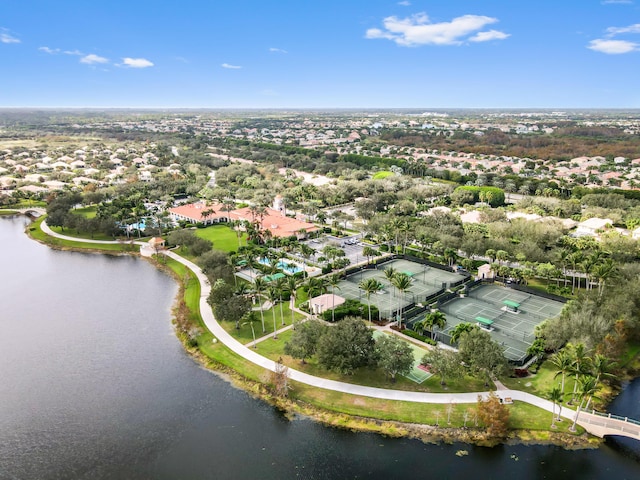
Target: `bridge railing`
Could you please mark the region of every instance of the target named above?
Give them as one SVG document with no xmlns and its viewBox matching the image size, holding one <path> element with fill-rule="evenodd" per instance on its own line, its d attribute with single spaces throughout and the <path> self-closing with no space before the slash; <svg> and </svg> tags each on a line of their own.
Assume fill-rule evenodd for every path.
<svg viewBox="0 0 640 480">
<path fill-rule="evenodd" d="M 616 415 L 610 413 L 606 413 L 598 412 L 594 410 L 592 410 L 592 414 L 600 417 L 613 419 L 640 426 L 640 421 Z"/>
</svg>

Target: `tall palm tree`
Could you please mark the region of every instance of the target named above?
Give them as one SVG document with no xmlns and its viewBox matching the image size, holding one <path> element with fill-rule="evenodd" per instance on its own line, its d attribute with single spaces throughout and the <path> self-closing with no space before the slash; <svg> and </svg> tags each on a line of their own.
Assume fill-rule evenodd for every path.
<svg viewBox="0 0 640 480">
<path fill-rule="evenodd" d="M 606 257 L 602 262 L 597 264 L 593 269 L 594 275 L 598 280 L 598 295 L 601 297 L 607 280 L 615 276 L 616 272 L 616 267 L 612 259 Z"/>
<path fill-rule="evenodd" d="M 566 375 L 570 374 L 572 371 L 573 360 L 570 353 L 566 350 L 562 350 L 551 356 L 551 362 L 557 370 L 554 376 L 554 379 L 561 375 L 561 392 L 564 397 L 565 391 L 565 383 Z"/>
<path fill-rule="evenodd" d="M 446 324 L 446 317 L 444 313 L 438 310 L 436 310 L 429 313 L 425 316 L 424 323 L 423 325 L 429 328 L 431 335 L 431 339 L 433 340 L 435 336 L 435 327 L 442 329 Z"/>
<path fill-rule="evenodd" d="M 457 343 L 463 333 L 471 331 L 474 328 L 478 328 L 474 324 L 465 322 L 456 325 L 451 332 L 451 343 Z"/>
<path fill-rule="evenodd" d="M 560 387 L 556 386 L 551 389 L 548 395 L 548 399 L 553 402 L 553 407 L 551 428 L 556 428 L 555 422 L 560 420 L 560 414 L 562 406 L 563 394 Z M 555 409 L 556 405 L 559 405 L 559 409 L 557 418 L 555 414 Z"/>
<path fill-rule="evenodd" d="M 261 276 L 254 279 L 254 288 L 258 296 L 259 307 L 261 318 L 262 325 L 262 329 L 263 333 L 267 331 L 266 330 L 264 319 L 264 313 L 262 307 L 262 303 L 261 298 L 262 294 L 267 288 L 267 284 L 263 277 Z"/>
<path fill-rule="evenodd" d="M 245 320 L 242 324 L 242 326 L 249 324 L 252 332 L 253 340 L 253 348 L 257 348 L 256 338 L 255 334 L 255 330 L 253 324 L 255 320 L 255 313 L 251 311 L 242 318 Z"/>
<path fill-rule="evenodd" d="M 324 278 L 313 277 L 308 279 L 306 284 L 307 288 L 308 296 L 311 300 L 312 297 L 324 294 L 327 290 L 327 280 Z"/>
<path fill-rule="evenodd" d="M 368 314 L 369 324 L 372 324 L 371 317 L 371 304 L 370 300 L 371 294 L 375 293 L 383 289 L 383 285 L 379 281 L 372 277 L 359 282 L 359 288 L 363 290 L 367 298 L 368 304 Z"/>
<path fill-rule="evenodd" d="M 617 366 L 616 362 L 612 361 L 604 355 L 596 353 L 591 362 L 592 370 L 592 375 L 596 377 L 596 382 L 600 381 L 602 377 L 606 377 L 610 378 L 614 376 L 610 371 Z"/>
<path fill-rule="evenodd" d="M 341 290 L 338 285 L 340 282 L 340 277 L 338 274 L 334 274 L 327 277 L 327 285 L 331 287 L 332 291 L 332 322 L 335 322 L 335 289 Z"/>
<path fill-rule="evenodd" d="M 390 266 L 384 269 L 383 272 L 386 279 L 389 282 L 393 289 L 394 294 L 395 292 L 395 288 L 392 281 L 396 274 L 397 274 L 397 270 L 394 267 Z M 392 313 L 392 300 L 393 294 L 392 296 L 390 292 L 389 301 L 389 317 L 391 317 Z"/>
<path fill-rule="evenodd" d="M 402 302 L 407 291 L 409 291 L 411 286 L 412 281 L 410 277 L 404 273 L 399 273 L 393 278 L 392 282 L 394 286 L 399 292 L 398 311 L 398 326 L 400 329 L 402 322 Z"/>
<path fill-rule="evenodd" d="M 274 286 L 270 286 L 267 290 L 267 296 L 270 301 L 272 305 L 271 307 L 273 319 L 274 335 L 273 339 L 277 339 L 277 329 L 275 311 L 275 306 L 280 294 L 279 290 Z"/>
<path fill-rule="evenodd" d="M 574 293 L 576 286 L 576 269 L 578 265 L 580 265 L 583 259 L 583 254 L 579 251 L 575 251 L 568 256 L 567 261 L 571 264 L 572 270 L 572 294 Z"/>
<path fill-rule="evenodd" d="M 291 316 L 293 328 L 295 331 L 295 314 L 294 309 L 297 290 L 299 284 L 298 279 L 294 276 L 288 276 L 286 282 L 286 286 L 290 293 L 290 306 Z"/>
<path fill-rule="evenodd" d="M 574 422 L 570 428 L 570 431 L 575 432 L 577 422 L 585 401 L 586 399 L 586 404 L 583 408 L 588 409 L 591 401 L 595 394 L 597 390 L 597 383 L 595 377 L 589 376 L 585 376 L 580 379 L 579 384 L 578 397 L 579 395 L 580 402 L 574 418 Z"/>
<path fill-rule="evenodd" d="M 284 278 L 278 278 L 274 283 L 274 287 L 278 291 L 279 297 L 278 297 L 280 305 L 281 317 L 281 325 L 284 326 L 285 324 L 283 310 L 282 294 L 286 287 L 286 282 Z"/>
<path fill-rule="evenodd" d="M 307 276 L 307 263 L 310 258 L 314 255 L 315 251 L 315 250 L 304 243 L 301 243 L 298 248 L 298 250 L 303 259 L 304 266 L 303 277 Z"/>
<path fill-rule="evenodd" d="M 572 345 L 570 350 L 572 357 L 572 373 L 575 378 L 574 388 L 571 403 L 575 401 L 578 389 L 580 376 L 590 374 L 590 364 L 589 366 L 590 359 L 587 355 L 586 347 L 583 343 Z"/>
</svg>

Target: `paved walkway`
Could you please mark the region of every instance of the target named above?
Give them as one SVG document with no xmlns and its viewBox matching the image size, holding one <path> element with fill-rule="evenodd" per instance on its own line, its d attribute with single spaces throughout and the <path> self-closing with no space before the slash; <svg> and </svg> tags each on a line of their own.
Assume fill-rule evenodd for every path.
<svg viewBox="0 0 640 480">
<path fill-rule="evenodd" d="M 331 390 L 343 393 L 387 400 L 406 401 L 410 402 L 439 404 L 462 403 L 476 403 L 479 395 L 486 397 L 490 392 L 448 393 L 431 393 L 393 390 L 352 384 L 313 376 L 289 367 L 289 377 L 293 380 L 318 388 Z M 231 350 L 247 360 L 270 371 L 275 371 L 275 362 L 260 355 L 247 346 L 242 344 L 230 335 L 215 319 L 211 309 L 207 302 L 211 287 L 207 278 L 198 266 L 171 251 L 163 251 L 164 254 L 188 267 L 197 277 L 201 285 L 201 293 L 199 301 L 200 312 L 205 325 L 217 339 Z M 527 403 L 550 412 L 554 411 L 554 406 L 552 402 L 526 392 L 509 389 L 499 382 L 496 383 L 498 389 L 495 393 L 502 399 L 508 399 Z M 118 243 L 111 241 L 88 240 L 65 236 L 52 231 L 43 221 L 41 230 L 54 237 L 89 243 Z M 595 420 L 586 412 L 581 414 L 578 423 L 588 431 L 598 435 L 599 432 L 593 430 L 591 422 Z M 574 418 L 576 412 L 564 406 L 562 410 L 562 416 L 570 420 Z M 133 242 L 142 246 L 144 242 Z M 291 325 L 280 331 L 293 327 Z"/>
</svg>

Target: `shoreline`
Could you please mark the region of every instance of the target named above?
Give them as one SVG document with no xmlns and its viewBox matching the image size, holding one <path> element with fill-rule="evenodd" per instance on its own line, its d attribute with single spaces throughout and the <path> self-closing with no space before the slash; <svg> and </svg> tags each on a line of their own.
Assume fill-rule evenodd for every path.
<svg viewBox="0 0 640 480">
<path fill-rule="evenodd" d="M 603 441 L 588 434 L 575 435 L 549 430 L 538 430 L 516 429 L 510 430 L 508 437 L 502 439 L 488 438 L 481 430 L 473 428 L 432 426 L 426 423 L 414 423 L 395 420 L 386 420 L 340 412 L 315 405 L 309 401 L 298 398 L 279 398 L 272 395 L 264 379 L 269 370 L 250 364 L 262 371 L 262 379 L 251 378 L 241 371 L 244 367 L 240 365 L 235 368 L 206 353 L 201 345 L 194 347 L 188 344 L 186 336 L 180 332 L 176 326 L 175 309 L 172 313 L 172 320 L 177 336 L 186 352 L 203 367 L 217 374 L 237 388 L 241 388 L 253 396 L 267 402 L 291 416 L 303 416 L 326 425 L 355 431 L 375 433 L 392 437 L 416 438 L 426 442 L 460 442 L 484 446 L 492 446 L 500 444 L 550 444 L 570 449 L 579 448 L 597 448 Z M 31 233 L 36 229 L 27 227 L 25 230 L 29 237 L 52 248 L 61 250 L 118 255 L 128 255 L 141 256 L 138 251 L 111 250 L 81 246 L 57 245 L 44 239 L 35 238 Z M 173 277 L 180 287 L 174 302 L 174 309 L 180 302 L 184 303 L 185 281 L 169 266 L 153 258 L 149 258 L 150 262 L 165 273 Z M 193 275 L 197 280 L 197 276 L 188 266 L 183 264 Z M 202 319 L 199 312 L 189 312 Z M 51 237 L 38 228 L 49 240 Z M 242 358 L 242 362 L 250 363 L 250 360 Z M 83 243 L 80 238 L 77 243 Z M 222 347 L 230 351 L 227 346 Z"/>
</svg>

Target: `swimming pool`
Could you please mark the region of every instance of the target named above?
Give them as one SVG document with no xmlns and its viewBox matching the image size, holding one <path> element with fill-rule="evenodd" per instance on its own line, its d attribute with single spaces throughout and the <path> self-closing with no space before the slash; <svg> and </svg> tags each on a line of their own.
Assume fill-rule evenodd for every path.
<svg viewBox="0 0 640 480">
<path fill-rule="evenodd" d="M 279 268 L 287 273 L 294 274 L 302 271 L 302 268 L 301 268 L 297 265 L 293 263 L 288 263 L 281 261 L 280 261 L 275 265 Z"/>
<path fill-rule="evenodd" d="M 275 266 L 284 272 L 289 274 L 293 274 L 304 271 L 301 267 L 294 263 L 289 263 L 281 260 L 276 263 Z M 271 265 L 267 257 L 258 258 L 258 262 L 263 265 Z"/>
</svg>

